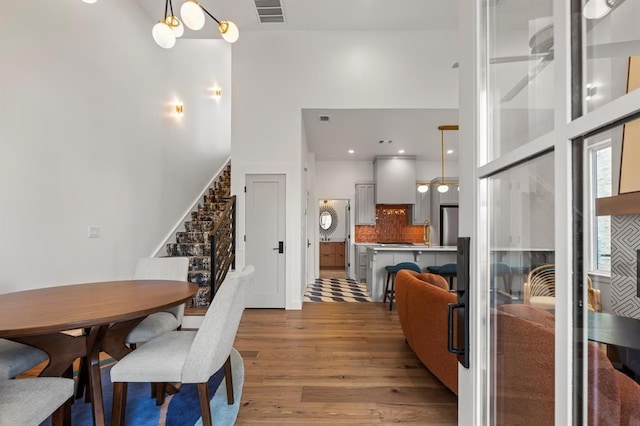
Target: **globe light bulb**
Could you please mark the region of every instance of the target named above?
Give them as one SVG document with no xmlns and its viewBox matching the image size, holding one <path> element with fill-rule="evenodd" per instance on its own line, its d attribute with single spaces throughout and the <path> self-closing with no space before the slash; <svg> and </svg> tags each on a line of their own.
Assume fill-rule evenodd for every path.
<svg viewBox="0 0 640 426">
<path fill-rule="evenodd" d="M 419 185 L 417 189 L 419 193 L 425 193 L 427 192 L 429 188 L 428 185 Z"/>
<path fill-rule="evenodd" d="M 159 46 L 167 49 L 173 47 L 176 41 L 176 37 L 172 29 L 165 21 L 161 21 L 155 25 L 152 30 L 152 35 L 155 41 Z"/>
<path fill-rule="evenodd" d="M 607 15 L 611 10 L 611 8 L 606 0 L 589 0 L 584 6 L 582 13 L 586 19 L 600 19 Z"/>
<path fill-rule="evenodd" d="M 449 188 L 448 185 L 445 185 L 443 184 L 438 186 L 438 190 L 440 193 L 444 193 L 448 192 Z"/>
<path fill-rule="evenodd" d="M 167 23 L 171 28 L 176 38 L 177 38 L 181 37 L 184 33 L 184 26 L 180 20 L 175 16 L 172 15 L 167 17 L 166 21 Z"/>
<path fill-rule="evenodd" d="M 221 21 L 219 25 L 219 29 L 224 40 L 230 43 L 233 43 L 237 41 L 239 37 L 239 31 L 237 27 L 233 22 L 229 21 Z"/>
<path fill-rule="evenodd" d="M 181 7 L 180 13 L 183 23 L 189 28 L 193 30 L 199 30 L 204 27 L 205 22 L 205 18 L 204 13 L 202 9 L 198 3 L 192 0 L 187 0 Z"/>
</svg>

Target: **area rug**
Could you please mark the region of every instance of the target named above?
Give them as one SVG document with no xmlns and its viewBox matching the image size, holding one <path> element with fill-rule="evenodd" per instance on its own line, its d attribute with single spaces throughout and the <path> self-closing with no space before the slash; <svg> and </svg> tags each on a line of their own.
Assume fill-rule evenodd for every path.
<svg viewBox="0 0 640 426">
<path fill-rule="evenodd" d="M 165 403 L 161 406 L 155 406 L 155 399 L 150 398 L 150 385 L 146 383 L 129 383 L 128 389 L 125 424 L 139 426 L 181 426 L 202 425 L 196 384 L 184 384 L 179 386 L 179 392 L 166 398 Z M 214 395 L 211 401 L 211 408 L 213 424 L 217 426 L 229 426 L 234 425 L 238 414 L 244 380 L 244 369 L 242 357 L 234 348 L 231 357 L 234 393 L 234 404 L 228 406 L 226 396 L 226 386 L 222 368 L 208 382 L 210 395 Z M 77 426 L 92 426 L 93 422 L 90 403 L 85 403 L 81 399 L 75 401 L 72 407 L 72 425 Z M 111 414 L 113 387 L 110 378 L 110 371 L 111 365 L 101 368 L 103 395 L 105 410 L 106 424 L 111 424 Z M 50 426 L 50 419 L 40 426 Z"/>
<path fill-rule="evenodd" d="M 370 302 L 371 300 L 367 293 L 367 288 L 365 283 L 360 283 L 354 280 L 349 279 L 327 278 L 320 278 L 314 283 L 307 286 L 304 297 L 304 302 Z"/>
</svg>

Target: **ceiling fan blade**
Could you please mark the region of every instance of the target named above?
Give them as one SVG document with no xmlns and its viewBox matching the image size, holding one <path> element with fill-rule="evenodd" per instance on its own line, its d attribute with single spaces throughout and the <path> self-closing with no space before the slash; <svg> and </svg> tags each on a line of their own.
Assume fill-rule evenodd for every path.
<svg viewBox="0 0 640 426">
<path fill-rule="evenodd" d="M 615 42 L 610 43 L 588 46 L 587 47 L 587 56 L 589 59 L 593 59 L 617 57 L 621 57 L 640 56 L 640 40 L 633 40 L 629 41 Z"/>
<path fill-rule="evenodd" d="M 521 55 L 502 57 L 491 58 L 489 61 L 490 64 L 499 64 L 516 62 L 520 62 L 539 59 L 544 58 L 550 54 L 547 51 L 546 53 L 542 53 L 526 55 Z"/>
<path fill-rule="evenodd" d="M 527 86 L 529 82 L 535 78 L 553 59 L 553 55 L 549 54 L 546 58 L 541 61 L 535 67 L 529 71 L 527 75 L 522 79 L 508 92 L 503 96 L 500 102 L 502 103 L 510 101 Z"/>
</svg>

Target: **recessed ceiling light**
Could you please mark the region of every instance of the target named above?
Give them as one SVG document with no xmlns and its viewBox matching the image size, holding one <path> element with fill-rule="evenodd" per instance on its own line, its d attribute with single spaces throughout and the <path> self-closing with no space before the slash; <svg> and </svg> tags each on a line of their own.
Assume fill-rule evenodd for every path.
<svg viewBox="0 0 640 426">
<path fill-rule="evenodd" d="M 353 149 L 349 149 L 351 150 L 348 150 L 349 155 L 350 154 L 354 154 L 355 151 Z"/>
<path fill-rule="evenodd" d="M 453 154 L 454 152 L 454 150 L 450 149 L 446 151 L 448 155 L 449 154 Z"/>
<path fill-rule="evenodd" d="M 397 152 L 400 154 L 406 153 L 405 152 L 405 150 L 402 149 Z"/>
</svg>

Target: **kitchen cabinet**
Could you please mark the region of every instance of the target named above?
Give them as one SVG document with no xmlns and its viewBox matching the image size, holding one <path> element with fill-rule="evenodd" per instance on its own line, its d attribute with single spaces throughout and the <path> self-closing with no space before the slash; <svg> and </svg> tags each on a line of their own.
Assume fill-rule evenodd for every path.
<svg viewBox="0 0 640 426">
<path fill-rule="evenodd" d="M 416 166 L 415 157 L 407 156 L 401 157 L 377 157 L 374 161 L 374 176 L 376 183 L 376 204 L 413 204 L 415 201 L 415 196 Z"/>
<path fill-rule="evenodd" d="M 459 195 L 458 186 L 451 185 L 449 186 L 450 190 L 445 193 L 440 193 L 440 205 L 452 204 L 457 205 L 459 200 Z"/>
<path fill-rule="evenodd" d="M 412 223 L 415 225 L 423 225 L 425 220 L 425 219 L 429 218 L 431 221 L 431 197 L 430 192 L 436 188 L 430 188 L 429 192 L 421 193 L 415 190 L 415 203 L 413 206 Z M 416 188 L 418 184 L 416 181 Z"/>
<path fill-rule="evenodd" d="M 345 242 L 320 242 L 320 269 L 341 269 L 345 268 Z"/>
<path fill-rule="evenodd" d="M 376 213 L 375 184 L 355 184 L 355 225 L 375 225 L 376 221 Z"/>
<path fill-rule="evenodd" d="M 355 267 L 356 279 L 359 282 L 366 282 L 367 266 L 367 253 L 366 246 L 356 245 Z"/>
</svg>

